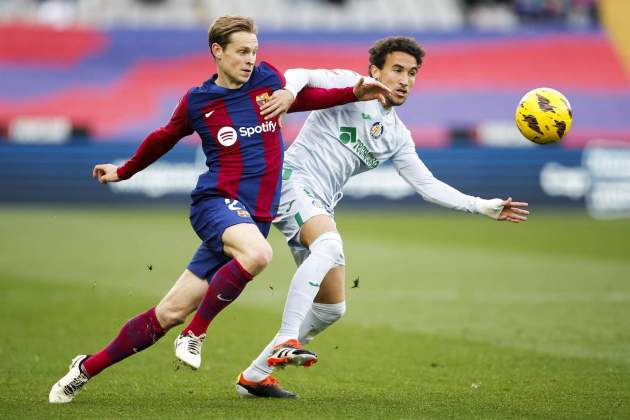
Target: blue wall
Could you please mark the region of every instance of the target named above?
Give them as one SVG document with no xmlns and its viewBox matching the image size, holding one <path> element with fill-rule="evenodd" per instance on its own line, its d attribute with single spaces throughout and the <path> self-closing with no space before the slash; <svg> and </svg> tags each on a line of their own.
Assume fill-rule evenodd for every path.
<svg viewBox="0 0 630 420">
<path fill-rule="evenodd" d="M 156 163 L 130 180 L 110 186 L 99 185 L 91 176 L 93 166 L 98 163 L 123 162 L 135 152 L 135 147 L 128 145 L 101 145 L 88 144 L 57 147 L 35 146 L 0 146 L 0 203 L 109 203 L 113 204 L 130 203 L 189 203 L 188 194 L 193 187 L 197 176 L 204 171 L 203 159 L 194 147 L 183 144 L 176 147 Z M 418 153 L 436 177 L 468 194 L 489 198 L 510 196 L 537 205 L 571 206 L 584 207 L 584 199 L 550 195 L 541 188 L 540 176 L 544 166 L 552 162 L 567 168 L 580 168 L 583 150 L 569 150 L 552 147 L 537 147 L 529 149 L 486 149 L 482 148 L 436 149 L 419 149 Z M 358 198 L 352 187 L 346 194 L 345 203 L 362 205 L 417 204 L 422 201 L 409 190 L 396 199 L 386 198 L 388 187 L 384 187 L 375 195 Z M 386 165 L 387 175 L 403 189 L 407 187 Z M 378 185 L 371 184 L 371 190 L 379 190 Z M 380 172 L 376 179 L 385 179 Z"/>
</svg>

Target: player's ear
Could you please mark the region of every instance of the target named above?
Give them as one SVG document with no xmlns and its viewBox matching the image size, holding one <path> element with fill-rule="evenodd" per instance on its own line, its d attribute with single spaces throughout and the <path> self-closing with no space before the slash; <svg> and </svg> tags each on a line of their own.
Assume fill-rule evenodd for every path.
<svg viewBox="0 0 630 420">
<path fill-rule="evenodd" d="M 380 80 L 380 70 L 376 65 L 372 64 L 369 67 L 369 72 L 371 77 L 377 80 Z"/>
<path fill-rule="evenodd" d="M 212 53 L 212 54 L 216 60 L 220 60 L 223 52 L 223 48 L 217 43 L 213 43 L 210 48 Z"/>
</svg>

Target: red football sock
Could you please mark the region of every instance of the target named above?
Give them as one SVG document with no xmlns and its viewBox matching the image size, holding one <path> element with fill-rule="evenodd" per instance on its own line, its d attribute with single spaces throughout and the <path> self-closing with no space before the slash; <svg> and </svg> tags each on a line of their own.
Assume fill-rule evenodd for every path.
<svg viewBox="0 0 630 420">
<path fill-rule="evenodd" d="M 105 347 L 85 360 L 81 366 L 82 371 L 89 377 L 93 377 L 109 366 L 120 361 L 133 354 L 141 351 L 152 345 L 163 336 L 166 331 L 161 327 L 155 313 L 155 307 L 141 314 L 130 320 L 124 325 L 115 339 Z"/>
<path fill-rule="evenodd" d="M 184 335 L 190 331 L 197 336 L 204 334 L 207 330 L 209 325 L 216 315 L 238 297 L 248 282 L 254 277 L 245 270 L 236 259 L 233 259 L 218 270 L 212 278 L 207 291 L 202 301 L 188 326 L 183 331 Z"/>
</svg>

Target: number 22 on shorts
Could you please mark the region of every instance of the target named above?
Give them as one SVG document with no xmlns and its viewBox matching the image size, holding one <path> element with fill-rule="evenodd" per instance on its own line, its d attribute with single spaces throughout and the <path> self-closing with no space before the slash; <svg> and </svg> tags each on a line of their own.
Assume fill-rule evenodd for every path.
<svg viewBox="0 0 630 420">
<path fill-rule="evenodd" d="M 241 207 L 241 203 L 237 200 L 233 200 L 225 198 L 225 202 L 229 210 L 236 212 L 238 216 L 243 217 L 250 217 L 250 213 L 246 210 Z"/>
</svg>

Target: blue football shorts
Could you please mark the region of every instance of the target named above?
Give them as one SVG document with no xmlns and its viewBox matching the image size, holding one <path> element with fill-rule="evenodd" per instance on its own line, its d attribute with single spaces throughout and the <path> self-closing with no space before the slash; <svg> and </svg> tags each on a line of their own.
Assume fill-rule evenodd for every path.
<svg viewBox="0 0 630 420">
<path fill-rule="evenodd" d="M 254 221 L 244 205 L 237 200 L 220 197 L 214 197 L 197 201 L 190 207 L 190 221 L 193 228 L 202 241 L 187 268 L 196 275 L 209 281 L 217 270 L 232 259 L 224 254 L 224 245 L 222 241 L 222 235 L 227 228 L 234 225 L 244 223 L 255 224 L 265 238 L 269 235 L 271 223 Z"/>
</svg>

